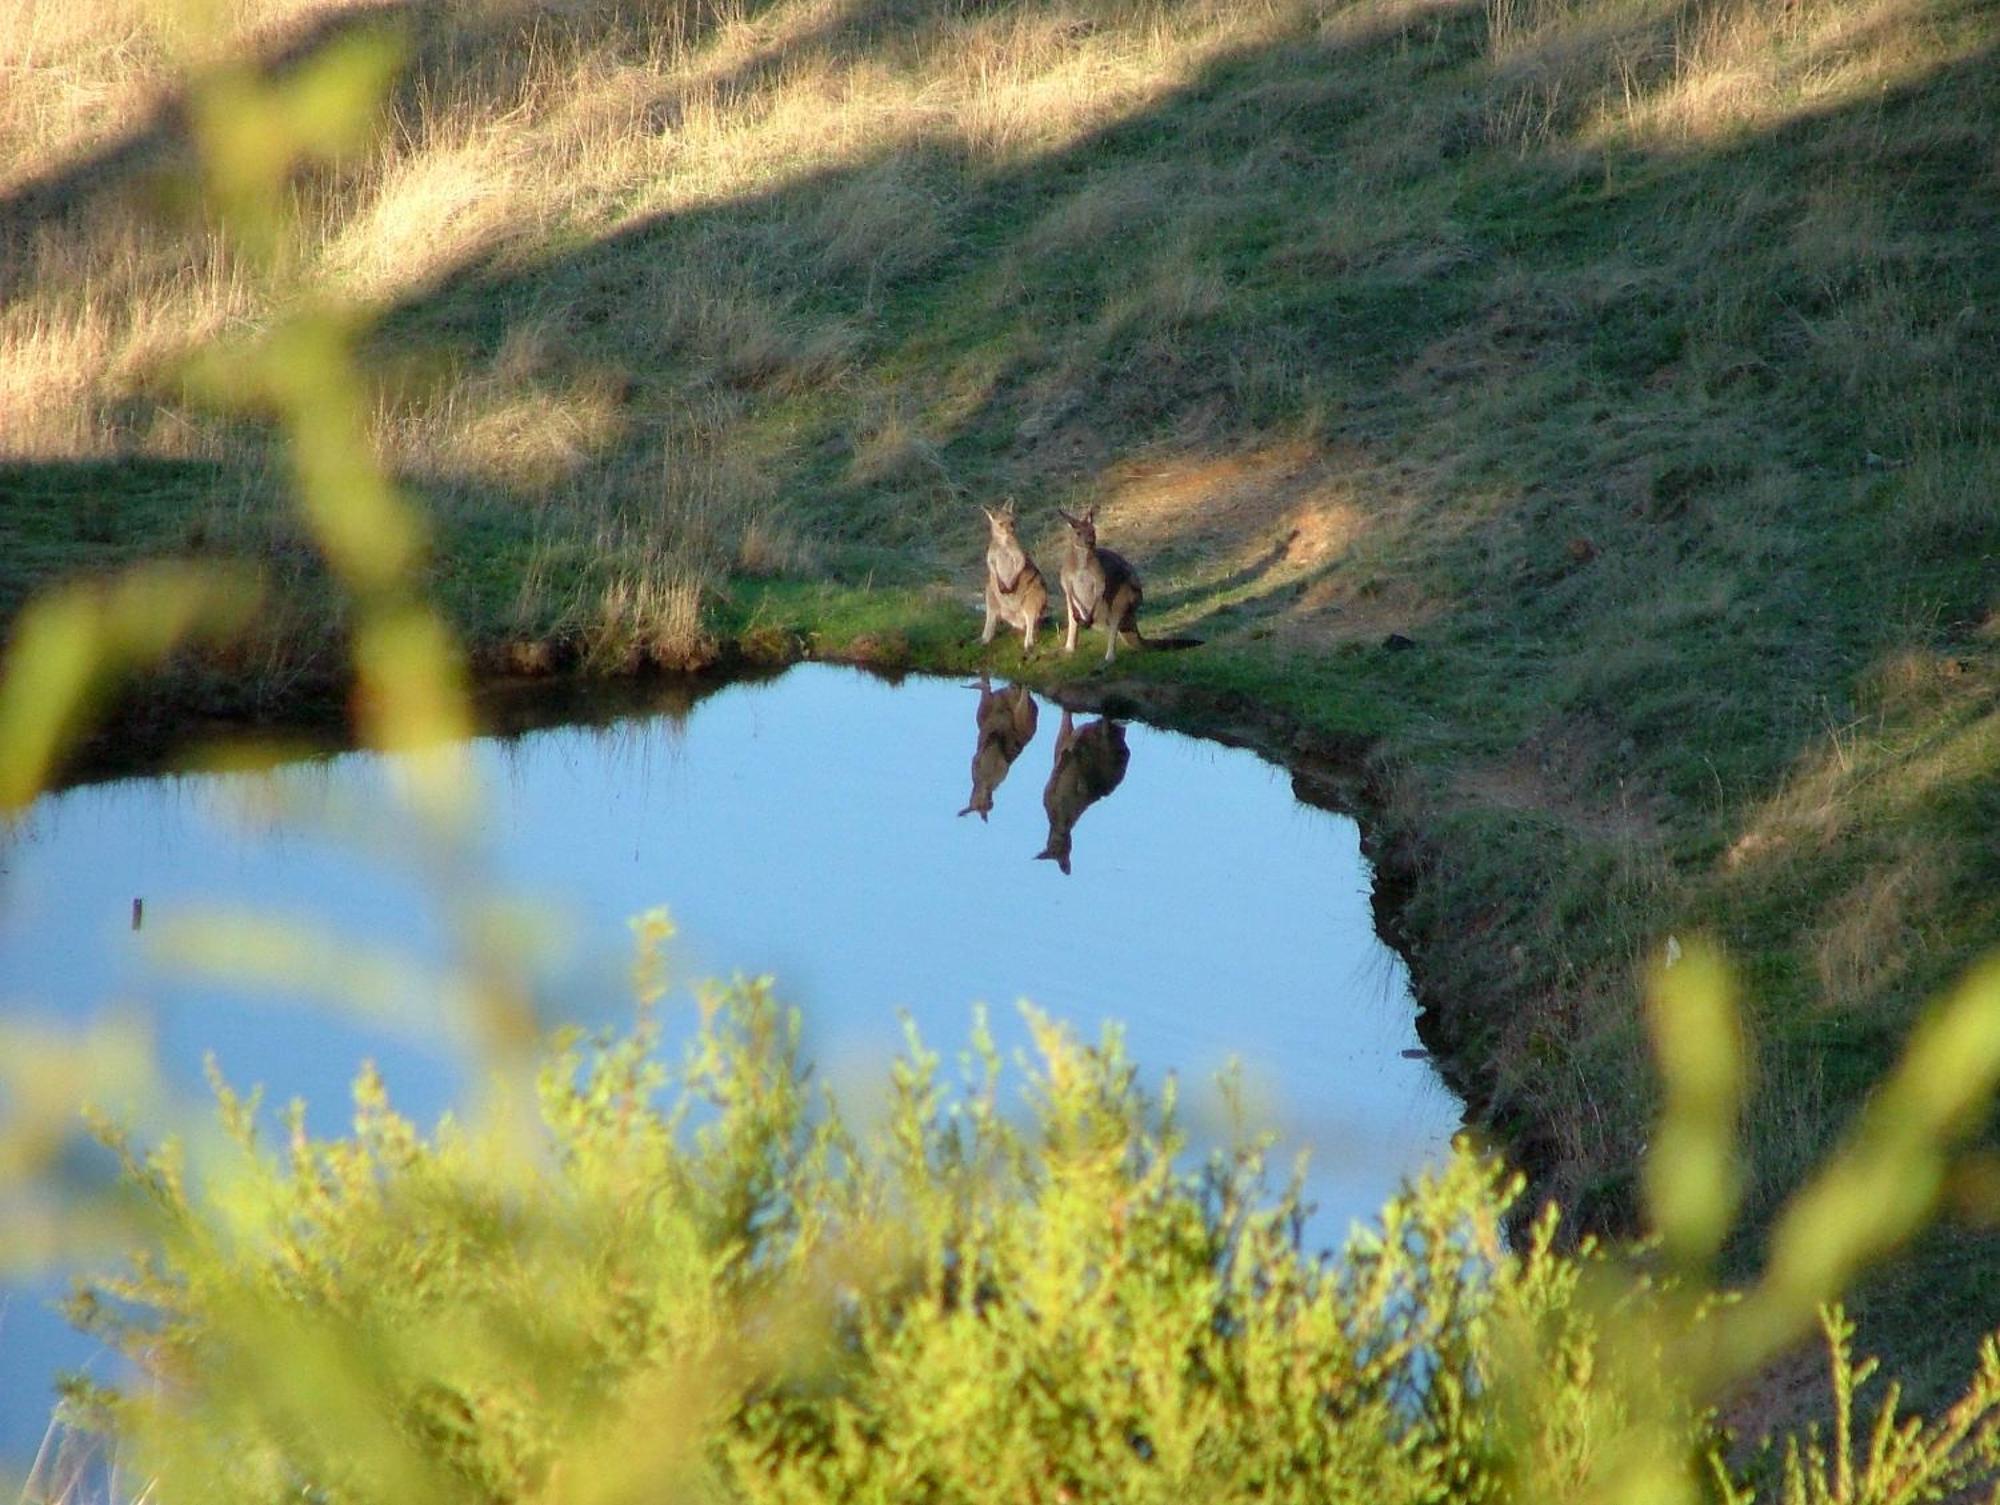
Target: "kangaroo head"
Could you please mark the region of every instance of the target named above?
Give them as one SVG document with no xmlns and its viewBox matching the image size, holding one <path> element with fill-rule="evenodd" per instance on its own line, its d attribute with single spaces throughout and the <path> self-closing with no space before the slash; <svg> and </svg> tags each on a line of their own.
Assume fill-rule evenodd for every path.
<svg viewBox="0 0 2000 1505">
<path fill-rule="evenodd" d="M 1009 497 L 997 512 L 981 507 L 988 521 L 992 540 L 998 543 L 1016 543 L 1016 517 L 1014 500 Z"/>
<path fill-rule="evenodd" d="M 1010 760 L 1004 748 L 989 735 L 982 723 L 981 738 L 972 761 L 972 789 L 967 805 L 957 813 L 961 816 L 976 813 L 986 822 L 993 807 L 997 787 L 1006 778 L 1010 765 Z"/>
<path fill-rule="evenodd" d="M 1058 508 L 1058 514 L 1068 527 L 1076 543 L 1085 548 L 1094 548 L 1096 544 L 1096 534 L 1094 522 L 1095 507 L 1078 516 L 1072 515 Z"/>
<path fill-rule="evenodd" d="M 1036 860 L 1051 860 L 1056 862 L 1063 875 L 1071 875 L 1070 843 L 1066 833 L 1059 841 L 1052 837 L 1049 845 L 1036 856 Z"/>
</svg>

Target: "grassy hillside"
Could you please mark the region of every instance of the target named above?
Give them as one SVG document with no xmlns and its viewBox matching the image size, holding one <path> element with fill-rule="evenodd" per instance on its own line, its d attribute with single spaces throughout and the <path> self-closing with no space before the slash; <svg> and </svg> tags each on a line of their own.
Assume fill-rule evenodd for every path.
<svg viewBox="0 0 2000 1505">
<path fill-rule="evenodd" d="M 378 445 L 435 518 L 434 586 L 481 652 L 550 644 L 600 669 L 699 660 L 707 638 L 777 630 L 953 665 L 969 661 L 982 529 L 974 504 L 1016 494 L 1051 567 L 1054 505 L 1098 504 L 1103 538 L 1142 565 L 1155 624 L 1206 639 L 1203 652 L 1121 660 L 1121 676 L 1244 694 L 1313 732 L 1372 738 L 1384 849 L 1407 890 L 1401 916 L 1437 1031 L 1491 1121 L 1591 1223 L 1623 1225 L 1652 1104 L 1634 1001 L 1639 966 L 1672 935 L 1715 932 L 1742 965 L 1760 1075 L 1748 1124 L 1761 1213 L 1840 1129 L 1922 1003 L 2000 932 L 2000 16 L 1978 0 L 1356 0 L 1352 3 L 561 0 L 345 5 L 329 0 L 235 0 L 238 41 L 281 70 L 334 34 L 375 19 L 405 27 L 413 56 L 374 150 L 295 186 L 303 271 L 377 313 Z M 0 614 L 40 583 L 136 552 L 248 553 L 287 585 L 257 636 L 187 690 L 250 709 L 327 682 L 337 613 L 285 508 L 282 466 L 257 428 L 203 409 L 176 375 L 187 352 L 254 338 L 270 311 L 189 204 L 178 26 L 141 0 L 28 0 L 0 28 Z M 1990 1246 L 1960 1230 L 1875 1291 L 1868 1310 L 1908 1340 L 1913 1287 L 1952 1338 L 2000 1320 Z"/>
</svg>

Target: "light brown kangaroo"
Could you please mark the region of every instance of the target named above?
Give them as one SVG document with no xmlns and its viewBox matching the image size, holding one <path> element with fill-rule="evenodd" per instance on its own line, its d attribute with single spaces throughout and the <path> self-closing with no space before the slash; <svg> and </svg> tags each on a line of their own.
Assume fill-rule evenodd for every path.
<svg viewBox="0 0 2000 1505">
<path fill-rule="evenodd" d="M 1038 706 L 1026 686 L 1013 686 L 997 691 L 991 690 L 989 678 L 983 674 L 977 687 L 981 691 L 977 714 L 978 738 L 971 765 L 972 790 L 969 804 L 959 812 L 960 817 L 976 812 L 984 822 L 993 808 L 994 794 L 1015 761 L 1034 736 L 1038 725 Z"/>
<path fill-rule="evenodd" d="M 1071 872 L 1072 831 L 1077 821 L 1090 805 L 1114 791 L 1124 777 L 1130 757 L 1123 727 L 1103 717 L 1076 731 L 1069 711 L 1064 711 L 1056 745 L 1054 764 L 1042 798 L 1050 825 L 1046 845 L 1036 860 L 1054 860 L 1065 875 Z"/>
<path fill-rule="evenodd" d="M 1032 653 L 1036 629 L 1048 605 L 1049 594 L 1042 574 L 1027 555 L 1016 534 L 1014 501 L 1009 497 L 998 513 L 982 508 L 989 523 L 989 543 L 986 555 L 985 618 L 981 644 L 991 644 L 1000 623 L 1023 631 L 1023 653 Z"/>
<path fill-rule="evenodd" d="M 1105 663 L 1113 661 L 1119 633 L 1129 631 L 1140 644 L 1147 644 L 1137 625 L 1136 614 L 1144 592 L 1134 567 L 1118 553 L 1097 546 L 1093 507 L 1079 518 L 1057 509 L 1069 530 L 1065 558 L 1060 574 L 1067 624 L 1064 652 L 1074 652 L 1079 627 L 1102 623 L 1106 633 Z"/>
</svg>

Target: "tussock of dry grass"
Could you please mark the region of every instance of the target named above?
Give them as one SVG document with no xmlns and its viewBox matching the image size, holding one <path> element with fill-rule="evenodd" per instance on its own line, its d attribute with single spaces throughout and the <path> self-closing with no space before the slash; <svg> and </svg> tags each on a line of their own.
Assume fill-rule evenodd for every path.
<svg viewBox="0 0 2000 1505">
<path fill-rule="evenodd" d="M 1814 954 L 1821 1009 L 1832 1012 L 1867 1009 L 1926 946 L 1951 890 L 1950 855 L 1914 843 L 1910 849 L 1864 875 L 1829 906 Z"/>
<path fill-rule="evenodd" d="M 587 661 L 597 667 L 627 672 L 640 663 L 671 671 L 696 670 L 708 666 L 717 657 L 714 639 L 702 627 L 703 590 L 700 581 L 685 573 L 671 570 L 659 575 L 642 574 L 623 576 L 608 586 L 593 605 L 594 614 L 586 627 Z"/>
<path fill-rule="evenodd" d="M 1980 31 L 1926 0 L 1796 0 L 1769 6 L 1691 3 L 1687 0 L 1484 0 L 1488 54 L 1498 87 L 1488 107 L 1487 126 L 1498 137 L 1528 145 L 1560 144 L 1574 133 L 1577 144 L 1597 148 L 1627 144 L 1674 149 L 1715 144 L 1889 90 L 1976 53 L 1984 40 Z"/>
<path fill-rule="evenodd" d="M 427 470 L 465 480 L 505 486 L 522 495 L 541 494 L 580 474 L 617 434 L 621 419 L 616 403 L 604 392 L 585 389 L 563 393 L 544 391 L 513 392 L 475 385 L 425 409 L 417 423 L 396 438 L 391 454 L 402 464 L 419 474 Z"/>
<path fill-rule="evenodd" d="M 105 372 L 115 343 L 110 321 L 99 309 L 82 309 L 64 318 L 24 315 L 9 319 L 0 335 L 0 413 L 5 413 L 8 448 L 25 457 L 96 452 L 106 440 L 94 418 L 94 374 Z"/>
<path fill-rule="evenodd" d="M 868 419 L 854 441 L 850 473 L 854 480 L 864 485 L 888 483 L 912 484 L 937 471 L 940 464 L 935 444 L 928 441 L 901 404 L 893 401 Z"/>
<path fill-rule="evenodd" d="M 456 270 L 491 257 L 505 242 L 536 228 L 517 155 L 524 144 L 503 139 L 431 143 L 374 166 L 353 215 L 327 225 L 328 237 L 321 253 L 323 272 L 361 303 L 382 303 L 416 292 Z"/>
</svg>

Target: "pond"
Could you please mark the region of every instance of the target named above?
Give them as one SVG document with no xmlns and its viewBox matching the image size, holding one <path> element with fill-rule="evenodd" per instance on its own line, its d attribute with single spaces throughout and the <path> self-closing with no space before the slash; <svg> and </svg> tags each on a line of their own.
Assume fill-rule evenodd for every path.
<svg viewBox="0 0 2000 1505">
<path fill-rule="evenodd" d="M 909 1016 L 949 1066 L 968 1039 L 974 1002 L 986 1002 L 1003 1052 L 1026 1046 L 1017 1000 L 1030 1000 L 1094 1039 L 1103 1020 L 1119 1020 L 1150 1090 L 1177 1071 L 1188 1096 L 1230 1057 L 1241 1060 L 1257 1112 L 1282 1129 L 1281 1171 L 1295 1146 L 1311 1148 L 1312 1239 L 1330 1246 L 1450 1140 L 1461 1111 L 1421 1055 L 1404 963 L 1374 933 L 1369 872 L 1353 821 L 1298 802 L 1285 772 L 1247 752 L 1129 722 L 1071 715 L 1024 692 L 914 677 L 894 686 L 854 670 L 809 665 L 691 701 L 684 691 L 658 691 L 665 708 L 476 743 L 485 800 L 477 837 L 491 882 L 532 904 L 519 928 L 543 937 L 538 988 L 549 1018 L 613 1026 L 630 1018 L 628 917 L 665 904 L 679 928 L 668 954 L 679 979 L 769 972 L 804 1017 L 807 1055 L 838 1088 L 880 1081 Z M 269 1103 L 304 1096 L 315 1133 L 344 1131 L 349 1078 L 363 1057 L 377 1060 L 397 1106 L 427 1125 L 462 1086 L 455 1055 L 390 1019 L 375 1025 L 160 969 L 151 942 L 176 915 L 231 905 L 323 927 L 351 954 L 386 948 L 434 962 L 444 940 L 399 829 L 368 809 L 385 778 L 379 758 L 352 753 L 283 764 L 274 773 L 190 775 L 98 783 L 44 798 L 0 844 L 0 1008 L 16 1016 L 78 1022 L 112 1006 L 144 1008 L 171 1081 L 198 1096 L 207 1050 L 236 1087 L 265 1084 Z M 0 1291 L 0 1475 L 20 1472 L 44 1434 L 55 1370 L 109 1364 L 47 1308 L 47 1285 Z M 421 1014 L 427 1001 L 415 990 L 389 1010 Z"/>
</svg>

